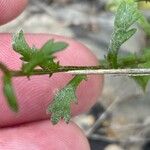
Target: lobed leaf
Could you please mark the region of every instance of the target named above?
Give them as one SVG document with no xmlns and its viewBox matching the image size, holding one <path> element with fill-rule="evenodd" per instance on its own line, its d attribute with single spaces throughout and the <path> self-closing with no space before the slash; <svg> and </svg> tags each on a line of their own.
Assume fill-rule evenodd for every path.
<svg viewBox="0 0 150 150">
<path fill-rule="evenodd" d="M 57 52 L 66 49 L 68 46 L 68 44 L 64 42 L 59 41 L 55 42 L 53 41 L 55 40 L 50 40 L 45 43 L 40 49 L 34 48 L 36 47 L 30 48 L 25 39 L 23 31 L 21 30 L 20 32 L 14 35 L 13 40 L 13 49 L 17 52 L 22 55 L 21 59 L 27 63 L 23 64 L 22 68 L 25 73 L 29 75 L 33 70 L 35 67 L 39 66 L 43 68 L 45 70 L 53 70 L 58 68 L 59 67 L 59 63 L 54 61 L 55 57 L 53 56 L 52 55 Z"/>
<path fill-rule="evenodd" d="M 82 75 L 76 75 L 65 87 L 57 92 L 55 96 L 53 101 L 48 108 L 48 113 L 51 113 L 51 120 L 53 124 L 57 124 L 59 121 L 59 120 L 63 118 L 64 119 L 66 123 L 68 123 L 71 117 L 71 111 L 70 106 L 72 102 L 77 103 L 77 98 L 75 93 L 78 86 L 81 82 L 82 81 L 86 79 L 86 76 Z"/>
<path fill-rule="evenodd" d="M 13 39 L 13 43 L 12 44 L 14 51 L 15 51 L 23 56 L 22 57 L 21 59 L 25 61 L 29 61 L 30 60 L 33 53 L 33 49 L 31 48 L 30 48 L 25 39 L 23 31 L 21 29 L 21 31 L 15 34 L 14 33 Z"/>
<path fill-rule="evenodd" d="M 135 28 L 130 29 L 130 28 L 141 16 L 137 8 L 137 3 L 136 3 L 132 0 L 123 0 L 119 6 L 116 15 L 114 25 L 114 30 L 113 32 L 111 41 L 108 49 L 109 51 L 106 58 L 110 68 L 116 68 L 120 67 L 118 65 L 117 59 L 118 61 L 118 52 L 122 44 L 124 43 L 135 34 L 136 30 Z"/>
</svg>

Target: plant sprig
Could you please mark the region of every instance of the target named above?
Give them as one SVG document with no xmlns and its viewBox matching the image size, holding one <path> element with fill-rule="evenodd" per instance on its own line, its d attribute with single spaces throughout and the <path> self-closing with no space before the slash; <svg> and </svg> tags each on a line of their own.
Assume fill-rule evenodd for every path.
<svg viewBox="0 0 150 150">
<path fill-rule="evenodd" d="M 142 68 L 150 68 L 150 48 L 144 49 L 142 54 L 139 55 L 135 54 L 130 54 L 124 57 L 119 55 L 119 50 L 123 43 L 124 43 L 134 35 L 137 30 L 135 24 L 140 24 L 144 29 L 148 33 L 150 33 L 149 29 L 150 27 L 149 23 L 144 17 L 138 9 L 137 1 L 131 0 L 122 0 L 117 10 L 114 25 L 114 29 L 111 41 L 108 50 L 108 54 L 106 55 L 104 60 L 102 60 L 100 65 L 96 66 L 62 66 L 54 55 L 57 52 L 64 50 L 69 46 L 66 42 L 60 41 L 55 41 L 52 39 L 47 41 L 41 48 L 37 48 L 34 46 L 30 47 L 25 38 L 22 30 L 18 33 L 13 36 L 13 44 L 12 44 L 14 51 L 21 55 L 20 59 L 22 60 L 22 66 L 20 70 L 11 70 L 6 67 L 3 63 L 0 63 L 0 68 L 3 73 L 3 90 L 7 100 L 7 102 L 12 110 L 16 112 L 20 109 L 19 108 L 13 88 L 12 81 L 13 77 L 25 76 L 27 77 L 35 75 L 43 75 L 47 74 L 52 75 L 55 73 L 68 71 L 81 70 L 85 70 L 88 74 L 88 70 L 109 69 Z M 67 124 L 71 117 L 71 103 L 77 103 L 76 90 L 81 82 L 86 79 L 86 75 L 75 75 L 71 81 L 69 81 L 67 85 L 58 91 L 57 91 L 53 101 L 48 107 L 47 112 L 51 114 L 51 120 L 53 124 L 57 124 L 60 119 L 64 119 Z M 142 88 L 144 91 L 150 78 L 150 76 L 142 76 L 138 77 L 132 77 Z M 36 69 L 36 67 L 40 67 L 42 69 Z"/>
<path fill-rule="evenodd" d="M 135 28 L 131 28 L 130 30 L 130 27 L 134 25 L 135 27 L 135 23 L 136 23 L 142 26 L 145 32 L 149 35 L 150 31 L 150 25 L 148 21 L 146 19 L 141 13 L 138 8 L 138 4 L 133 0 L 123 0 L 120 4 L 117 11 L 115 19 L 114 28 L 111 41 L 109 47 L 109 51 L 106 58 L 106 62 L 105 62 L 109 68 L 149 68 L 150 66 L 150 60 L 149 62 L 150 55 L 150 51 L 148 50 L 144 50 L 142 53 L 142 55 L 132 54 L 127 55 L 129 56 L 123 57 L 118 56 L 118 52 L 122 44 L 135 34 L 135 32 L 138 30 Z M 138 76 L 132 78 L 140 85 L 144 92 L 145 90 L 150 78 L 150 76 Z M 126 64 L 125 61 L 122 64 L 122 60 L 124 59 L 126 60 Z"/>
<path fill-rule="evenodd" d="M 137 30 L 136 28 L 131 28 L 130 30 L 131 25 L 132 25 L 137 22 L 137 20 L 141 17 L 139 12 L 138 10 L 137 3 L 131 0 L 126 0 L 128 1 L 122 1 L 122 2 L 119 6 L 116 15 L 114 25 L 114 30 L 112 36 L 112 37 L 108 50 L 109 51 L 106 57 L 106 59 L 108 63 L 108 67 L 117 69 L 118 67 L 119 69 L 118 62 L 118 52 L 123 43 L 124 43 L 130 38 L 134 35 Z"/>
<path fill-rule="evenodd" d="M 86 76 L 84 75 L 76 75 L 64 88 L 57 92 L 54 98 L 54 101 L 52 103 L 49 107 L 47 111 L 47 112 L 51 114 L 51 120 L 53 124 L 57 124 L 60 119 L 63 118 L 64 118 L 65 122 L 69 123 L 69 121 L 71 117 L 71 112 L 70 107 L 72 102 L 76 103 L 77 105 L 78 101 L 77 103 L 77 98 L 75 92 L 79 84 L 84 80 L 86 80 Z"/>
</svg>

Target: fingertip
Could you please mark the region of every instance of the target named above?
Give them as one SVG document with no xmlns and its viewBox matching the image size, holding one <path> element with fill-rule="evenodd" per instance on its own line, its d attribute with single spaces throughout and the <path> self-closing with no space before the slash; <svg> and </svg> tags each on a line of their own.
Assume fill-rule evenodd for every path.
<svg viewBox="0 0 150 150">
<path fill-rule="evenodd" d="M 18 148 L 24 150 L 28 149 L 30 146 L 30 149 L 35 150 L 58 150 L 62 149 L 67 150 L 90 150 L 88 142 L 85 136 L 81 130 L 73 123 L 71 122 L 68 124 L 61 122 L 55 126 L 51 124 L 49 120 L 47 121 L 42 121 L 34 123 L 31 123 L 24 125 L 14 127 L 6 128 L 0 130 L 0 144 L 0 149 L 6 150 L 10 149 L 17 150 Z"/>
<path fill-rule="evenodd" d="M 27 4 L 28 0 L 0 0 L 0 25 L 2 25 L 12 20 L 18 16 L 25 8 Z"/>
</svg>

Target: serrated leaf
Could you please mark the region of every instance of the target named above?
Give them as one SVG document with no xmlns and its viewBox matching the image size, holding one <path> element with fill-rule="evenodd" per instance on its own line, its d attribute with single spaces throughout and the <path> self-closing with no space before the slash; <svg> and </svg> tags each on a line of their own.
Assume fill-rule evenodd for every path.
<svg viewBox="0 0 150 150">
<path fill-rule="evenodd" d="M 52 40 L 47 41 L 41 49 L 38 49 L 34 47 L 32 48 L 30 48 L 25 39 L 23 31 L 21 30 L 20 32 L 14 35 L 13 40 L 13 49 L 17 52 L 22 55 L 21 60 L 25 61 L 27 62 L 23 64 L 22 68 L 24 72 L 24 73 L 29 74 L 32 72 L 35 67 L 39 66 L 45 70 L 49 70 L 49 71 L 57 69 L 59 67 L 59 63 L 54 61 L 55 57 L 51 55 L 54 54 L 56 52 L 63 50 L 66 48 L 67 48 L 68 44 L 64 42 L 59 41 L 55 42 Z"/>
<path fill-rule="evenodd" d="M 15 51 L 23 56 L 20 58 L 25 61 L 29 61 L 33 53 L 33 49 L 31 48 L 30 48 L 25 39 L 23 31 L 21 29 L 21 31 L 15 34 L 14 33 L 13 39 L 13 43 L 12 44 L 14 51 Z"/>
<path fill-rule="evenodd" d="M 130 28 L 141 16 L 137 8 L 137 4 L 132 0 L 123 0 L 119 6 L 116 15 L 114 25 L 114 30 L 113 32 L 111 41 L 108 49 L 109 51 L 107 56 L 106 59 L 109 65 L 107 65 L 111 68 L 116 68 L 120 67 L 118 65 L 117 59 L 118 61 L 118 52 L 122 44 L 124 43 L 135 34 L 136 30 L 135 28 L 130 29 Z"/>
<path fill-rule="evenodd" d="M 51 113 L 51 120 L 53 124 L 57 124 L 59 121 L 59 120 L 63 118 L 64 119 L 66 123 L 68 123 L 71 117 L 71 113 L 70 106 L 72 102 L 77 103 L 77 98 L 75 93 L 76 91 L 76 89 L 81 82 L 81 81 L 86 79 L 86 76 L 82 75 L 76 75 L 65 87 L 57 92 L 55 96 L 53 101 L 48 108 L 48 113 Z"/>
<path fill-rule="evenodd" d="M 15 96 L 12 84 L 11 76 L 9 74 L 5 74 L 3 78 L 3 90 L 7 100 L 7 102 L 10 107 L 13 111 L 17 112 L 19 108 L 17 103 L 16 96 Z"/>
</svg>

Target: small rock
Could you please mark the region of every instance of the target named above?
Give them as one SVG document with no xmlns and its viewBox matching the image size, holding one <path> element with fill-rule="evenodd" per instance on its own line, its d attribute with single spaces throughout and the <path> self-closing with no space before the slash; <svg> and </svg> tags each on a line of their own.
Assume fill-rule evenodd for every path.
<svg viewBox="0 0 150 150">
<path fill-rule="evenodd" d="M 94 116 L 90 115 L 82 114 L 82 115 L 74 117 L 73 120 L 79 127 L 85 131 L 89 129 L 95 122 L 95 120 Z"/>
<path fill-rule="evenodd" d="M 125 150 L 123 148 L 115 144 L 113 144 L 108 146 L 103 150 Z"/>
</svg>

